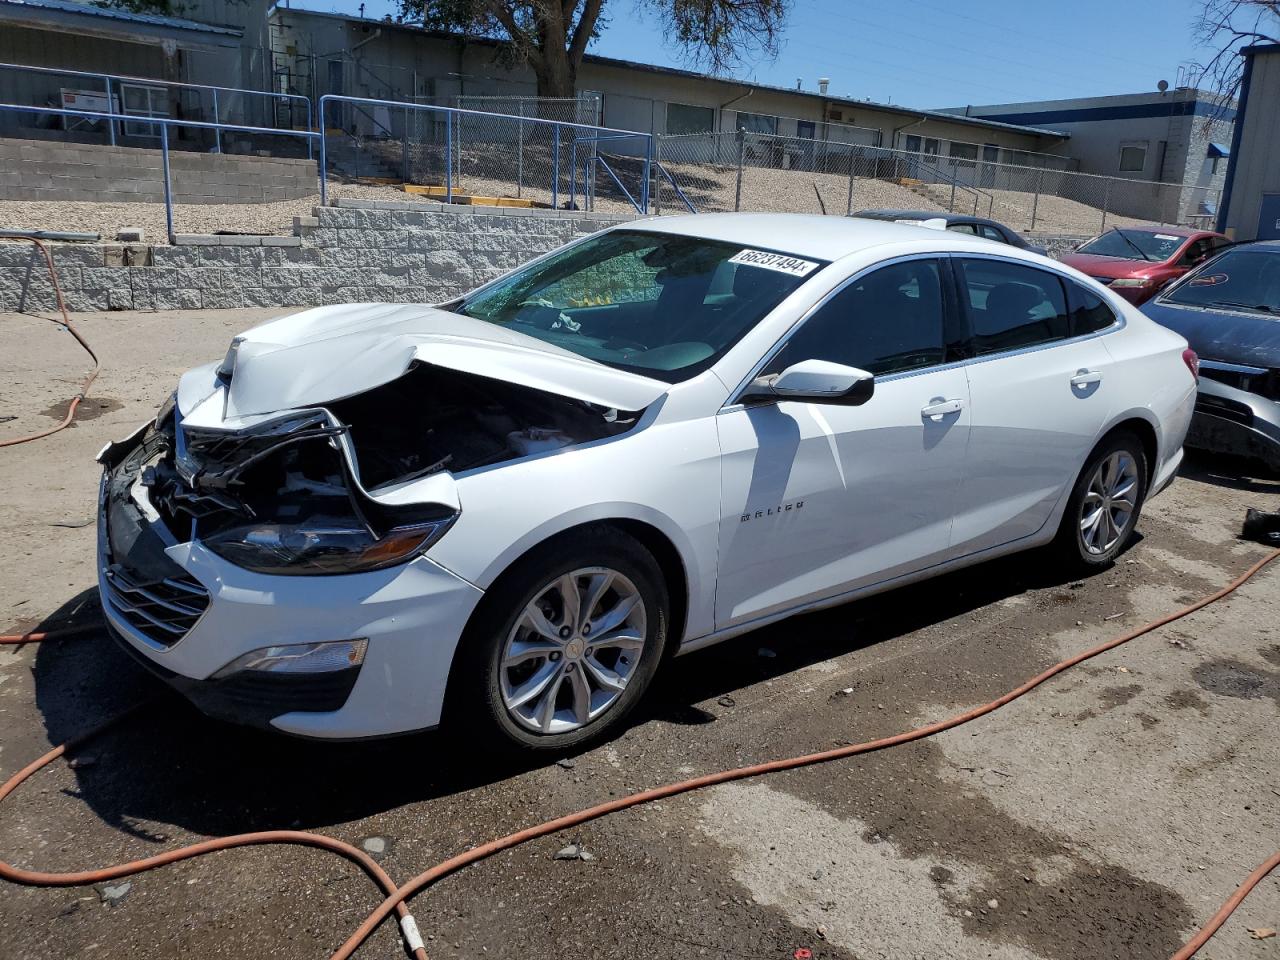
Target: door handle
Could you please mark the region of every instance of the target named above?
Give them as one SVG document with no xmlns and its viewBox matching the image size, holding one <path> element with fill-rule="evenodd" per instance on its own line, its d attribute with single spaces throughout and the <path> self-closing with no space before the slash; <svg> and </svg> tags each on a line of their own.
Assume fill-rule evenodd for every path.
<svg viewBox="0 0 1280 960">
<path fill-rule="evenodd" d="M 922 408 L 921 417 L 940 421 L 943 416 L 960 412 L 964 406 L 964 400 L 956 398 L 934 401 Z"/>
<path fill-rule="evenodd" d="M 1086 370 L 1080 370 L 1076 375 L 1071 378 L 1070 382 L 1073 387 L 1082 387 L 1100 383 L 1102 379 L 1102 375 L 1098 372 Z"/>
</svg>

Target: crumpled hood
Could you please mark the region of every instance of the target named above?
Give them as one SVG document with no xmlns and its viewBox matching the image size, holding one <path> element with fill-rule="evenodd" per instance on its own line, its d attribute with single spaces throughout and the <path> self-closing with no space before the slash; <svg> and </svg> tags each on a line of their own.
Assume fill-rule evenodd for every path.
<svg viewBox="0 0 1280 960">
<path fill-rule="evenodd" d="M 1156 300 L 1147 303 L 1140 309 L 1152 320 L 1182 335 L 1201 359 L 1268 368 L 1280 368 L 1280 317 L 1212 309 L 1190 308 Z"/>
<path fill-rule="evenodd" d="M 668 391 L 667 383 L 608 367 L 505 327 L 423 305 L 359 304 L 316 308 L 269 322 L 240 335 L 224 416 L 229 420 L 319 405 L 363 392 L 402 376 L 415 361 L 509 382 L 611 408 L 640 411 Z"/>
</svg>

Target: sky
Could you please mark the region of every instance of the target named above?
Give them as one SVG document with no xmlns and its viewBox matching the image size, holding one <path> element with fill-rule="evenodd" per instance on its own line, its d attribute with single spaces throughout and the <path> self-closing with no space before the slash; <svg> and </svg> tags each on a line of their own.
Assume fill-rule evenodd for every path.
<svg viewBox="0 0 1280 960">
<path fill-rule="evenodd" d="M 730 73 L 734 78 L 793 88 L 799 79 L 807 90 L 816 90 L 819 77 L 830 78 L 832 95 L 929 108 L 1153 91 L 1161 79 L 1177 85 L 1179 65 L 1205 55 L 1192 41 L 1192 23 L 1203 0 L 835 0 L 794 0 L 777 59 L 745 63 Z M 606 0 L 607 25 L 589 53 L 665 66 L 689 67 L 680 50 L 665 42 L 660 21 L 630 0 Z M 356 15 L 360 4 L 352 0 L 288 0 L 296 7 Z M 397 9 L 395 0 L 366 0 L 364 16 L 378 18 Z"/>
</svg>

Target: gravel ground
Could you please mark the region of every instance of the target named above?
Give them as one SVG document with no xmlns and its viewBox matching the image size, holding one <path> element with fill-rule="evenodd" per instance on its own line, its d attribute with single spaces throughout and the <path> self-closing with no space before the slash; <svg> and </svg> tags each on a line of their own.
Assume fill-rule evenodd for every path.
<svg viewBox="0 0 1280 960">
<path fill-rule="evenodd" d="M 0 200 L 0 227 L 95 232 L 112 241 L 122 226 L 142 227 L 148 242 L 164 244 L 167 236 L 163 204 Z M 741 208 L 745 211 L 819 213 L 843 215 L 849 202 L 847 176 L 752 168 L 744 173 Z M 319 194 L 295 200 L 253 204 L 183 204 L 179 193 L 173 212 L 176 233 L 214 233 L 219 231 L 283 235 L 291 234 L 293 216 L 308 216 L 319 201 Z M 882 179 L 854 178 L 853 208 L 945 209 L 949 202 L 949 188 L 923 186 L 914 190 Z M 672 172 L 691 201 L 702 210 L 733 210 L 737 176 L 733 169 L 673 165 Z M 1092 235 L 1100 226 L 1100 210 L 1059 197 L 1041 196 L 1037 206 L 1036 231 L 1043 234 Z M 415 202 L 433 199 L 403 192 L 394 186 L 330 182 L 330 198 Z M 992 215 L 1019 230 L 1030 225 L 1033 196 L 1015 191 L 995 191 L 996 205 Z M 457 188 L 459 192 L 487 196 L 512 196 L 511 183 L 469 174 Z M 687 212 L 671 185 L 664 181 L 660 201 L 663 214 Z M 627 201 L 599 195 L 594 209 L 607 213 L 631 213 L 635 210 Z M 551 191 L 531 186 L 521 191 L 522 197 L 549 205 Z M 1108 225 L 1132 225 L 1142 221 L 1108 216 Z"/>
<path fill-rule="evenodd" d="M 533 843 L 451 877 L 413 902 L 433 960 L 479 956 L 792 958 L 801 947 L 824 959 L 1165 960 L 1280 841 L 1280 570 L 1270 570 L 1225 602 L 1073 670 L 991 717 L 916 745 L 668 800 Z M 1083 581 L 1066 580 L 1035 558 L 1014 557 L 855 604 L 791 620 L 669 664 L 629 729 L 567 765 L 503 765 L 439 734 L 369 744 L 321 745 L 246 732 L 202 719 L 169 695 L 83 752 L 78 765 L 54 764 L 0 809 L 0 858 L 26 867 L 63 870 L 103 865 L 226 832 L 296 826 L 371 845 L 394 878 L 406 878 L 473 843 L 638 788 L 735 765 L 887 734 L 994 697 L 1061 658 L 1217 588 L 1264 551 L 1234 538 L 1245 506 L 1280 510 L 1280 481 L 1249 476 L 1241 465 L 1197 458 L 1143 516 L 1140 541 L 1111 569 Z M 379 898 L 348 865 L 318 852 L 254 848 L 164 868 L 112 888 L 4 889 L 0 899 L 0 958 L 327 957 Z M 0 535 L 9 561 L 0 571 L 0 631 L 93 618 L 95 450 L 152 414 L 184 367 L 222 355 L 229 336 L 273 311 L 88 315 L 83 330 L 103 356 L 104 372 L 75 427 L 29 446 L 0 450 Z M 99 634 L 0 652 L 0 777 L 128 704 L 157 695 L 159 688 Z M 0 438 L 51 424 L 83 371 L 83 357 L 53 323 L 0 314 L 0 416 Z M 1276 960 L 1279 939 L 1253 940 L 1248 929 L 1280 927 L 1280 876 L 1263 883 L 1201 956 L 1213 960 Z M 359 956 L 399 956 L 394 929 L 384 925 Z M 571 840 L 595 854 L 591 862 L 552 859 Z"/>
</svg>

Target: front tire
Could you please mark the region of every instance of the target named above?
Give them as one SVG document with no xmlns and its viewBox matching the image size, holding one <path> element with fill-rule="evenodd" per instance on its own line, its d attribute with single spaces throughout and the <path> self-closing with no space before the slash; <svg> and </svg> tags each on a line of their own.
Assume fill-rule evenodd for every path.
<svg viewBox="0 0 1280 960">
<path fill-rule="evenodd" d="M 1132 541 L 1147 491 L 1148 468 L 1142 443 L 1136 435 L 1126 430 L 1108 436 L 1093 452 L 1077 480 L 1066 508 L 1055 544 L 1056 551 L 1069 567 L 1085 572 L 1108 567 Z"/>
<path fill-rule="evenodd" d="M 670 616 L 668 595 L 658 563 L 642 545 L 614 529 L 596 526 L 564 535 L 526 555 L 499 579 L 487 593 L 456 659 L 450 686 L 450 712 L 502 745 L 549 752 L 581 747 L 615 729 L 639 701 L 661 661 Z"/>
</svg>

